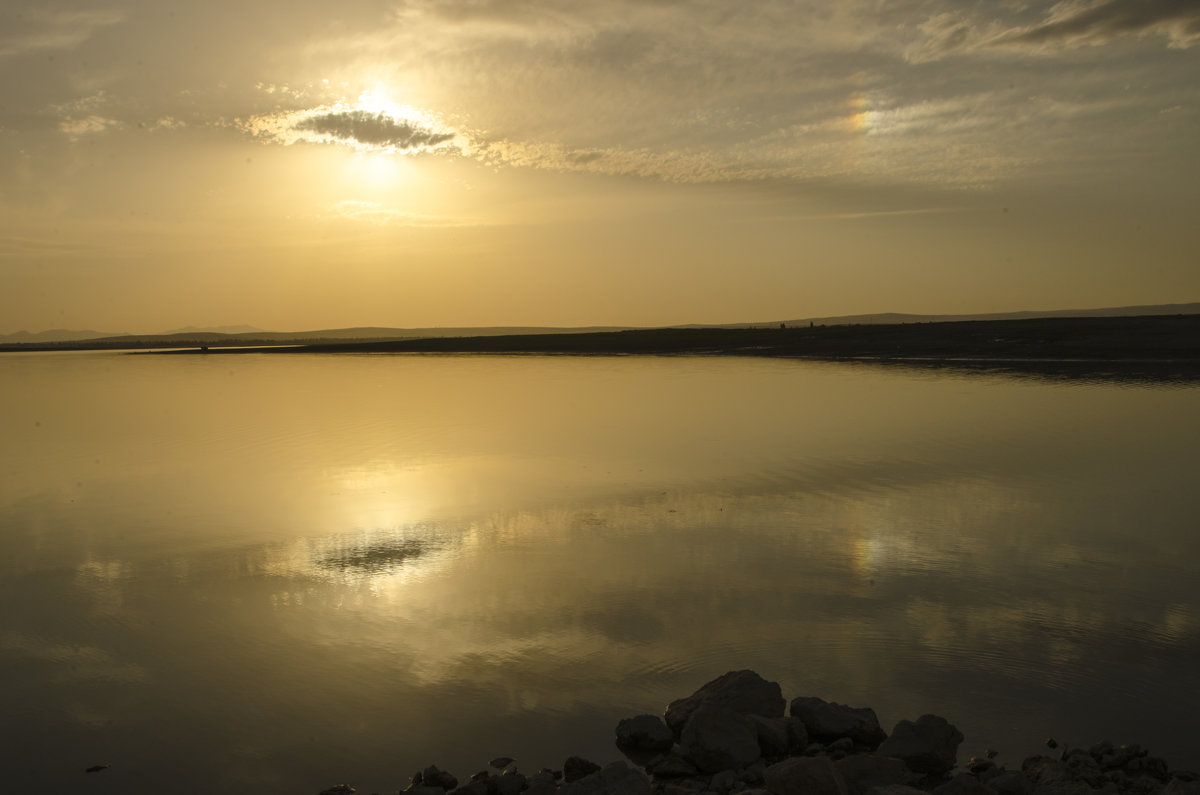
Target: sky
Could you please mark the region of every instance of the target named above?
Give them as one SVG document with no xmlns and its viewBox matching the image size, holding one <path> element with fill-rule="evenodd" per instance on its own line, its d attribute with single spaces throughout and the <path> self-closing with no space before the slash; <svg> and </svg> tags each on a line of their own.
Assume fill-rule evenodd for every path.
<svg viewBox="0 0 1200 795">
<path fill-rule="evenodd" d="M 142 333 L 185 326 L 249 325 L 280 331 L 356 326 L 629 325 L 742 322 L 876 312 L 973 313 L 1200 301 L 1200 3 L 1195 0 L 754 0 L 592 0 L 394 0 L 290 1 L 0 0 L 0 333 L 63 328 Z"/>
</svg>

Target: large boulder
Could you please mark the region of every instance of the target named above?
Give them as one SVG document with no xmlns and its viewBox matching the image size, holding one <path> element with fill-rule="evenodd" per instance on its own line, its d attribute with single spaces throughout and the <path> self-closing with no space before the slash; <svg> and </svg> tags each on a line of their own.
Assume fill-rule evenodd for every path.
<svg viewBox="0 0 1200 795">
<path fill-rule="evenodd" d="M 901 760 L 864 754 L 855 754 L 836 761 L 834 765 L 845 783 L 849 795 L 864 795 L 873 788 L 894 785 L 907 785 L 912 783 L 916 777 Z"/>
<path fill-rule="evenodd" d="M 969 773 L 962 773 L 933 789 L 933 795 L 994 795 L 994 792 L 975 776 Z"/>
<path fill-rule="evenodd" d="M 791 702 L 789 714 L 802 720 L 806 727 L 811 740 L 828 743 L 849 737 L 856 745 L 875 749 L 886 737 L 872 708 L 855 708 L 815 697 L 798 697 Z"/>
<path fill-rule="evenodd" d="M 792 757 L 767 768 L 765 777 L 768 791 L 774 795 L 848 795 L 845 783 L 830 759 L 826 757 Z"/>
<path fill-rule="evenodd" d="M 601 769 L 573 782 L 562 784 L 557 791 L 558 795 L 651 795 L 651 782 L 642 772 L 631 768 L 623 762 L 613 762 Z"/>
<path fill-rule="evenodd" d="M 878 748 L 877 755 L 901 759 L 913 771 L 928 775 L 941 775 L 954 768 L 957 762 L 957 748 L 964 738 L 963 734 L 943 717 L 928 714 L 921 716 L 916 722 L 903 720 L 896 725 L 891 735 Z"/>
<path fill-rule="evenodd" d="M 662 754 L 652 759 L 644 766 L 647 772 L 657 779 L 686 778 L 699 775 L 699 771 L 694 764 L 683 758 L 674 754 Z"/>
<path fill-rule="evenodd" d="M 685 724 L 696 709 L 705 704 L 723 707 L 743 715 L 753 714 L 768 717 L 783 717 L 786 705 L 779 683 L 766 681 L 753 670 L 731 671 L 704 685 L 687 698 L 675 700 L 668 705 L 665 717 L 667 725 L 677 737 L 681 736 Z"/>
<path fill-rule="evenodd" d="M 760 715 L 748 715 L 744 717 L 756 731 L 762 756 L 773 759 L 791 755 L 800 755 L 808 744 L 808 737 L 805 725 L 798 718 L 790 717 L 767 718 Z"/>
<path fill-rule="evenodd" d="M 660 717 L 653 715 L 646 714 L 620 720 L 616 728 L 616 744 L 623 749 L 639 751 L 668 751 L 674 745 L 674 735 Z"/>
<path fill-rule="evenodd" d="M 683 730 L 680 742 L 680 754 L 704 773 L 713 773 L 746 767 L 759 759 L 760 751 L 757 731 L 745 717 L 725 707 L 704 704 L 693 711 Z"/>
</svg>

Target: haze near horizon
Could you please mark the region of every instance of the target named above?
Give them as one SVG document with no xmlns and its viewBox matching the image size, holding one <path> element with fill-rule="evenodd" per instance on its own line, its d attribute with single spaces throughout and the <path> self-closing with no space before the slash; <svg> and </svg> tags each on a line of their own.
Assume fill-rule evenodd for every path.
<svg viewBox="0 0 1200 795">
<path fill-rule="evenodd" d="M 963 3 L 768 0 L 745 7 L 705 0 L 562 5 L 540 1 L 349 0 L 334 11 L 311 2 L 169 5 L 143 1 L 7 3 L 0 35 L 0 160 L 0 333 L 55 328 L 117 329 L 137 333 L 177 327 L 247 324 L 265 328 L 654 325 L 889 312 L 959 314 L 1189 302 L 1200 296 L 1200 235 L 1193 220 L 1199 189 L 1200 5 L 1176 0 Z"/>
</svg>

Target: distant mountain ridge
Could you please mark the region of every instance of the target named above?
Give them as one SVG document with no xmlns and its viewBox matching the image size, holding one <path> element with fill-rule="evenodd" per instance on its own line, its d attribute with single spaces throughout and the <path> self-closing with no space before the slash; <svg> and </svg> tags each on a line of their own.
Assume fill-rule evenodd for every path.
<svg viewBox="0 0 1200 795">
<path fill-rule="evenodd" d="M 1034 310 L 1000 313 L 929 315 L 898 313 L 885 313 L 803 318 L 773 321 L 766 323 L 744 323 L 707 326 L 717 328 L 743 328 L 784 323 L 789 326 L 814 324 L 819 325 L 884 324 L 973 321 L 1008 320 L 1065 317 L 1127 317 L 1151 315 L 1183 315 L 1200 314 L 1200 302 L 1156 305 L 1142 305 L 1087 309 L 1071 309 L 1038 311 Z M 705 327 L 697 324 L 686 327 Z"/>
<path fill-rule="evenodd" d="M 6 335 L 0 335 L 0 343 L 42 343 L 76 341 L 83 341 L 125 335 L 117 333 L 88 330 L 50 329 L 34 333 L 22 330 Z"/>
<path fill-rule="evenodd" d="M 490 336 L 513 335 L 584 333 L 624 330 L 649 327 L 613 326 L 558 327 L 548 326 L 448 327 L 399 328 L 387 327 L 357 327 L 288 332 L 272 332 L 248 325 L 208 327 L 187 326 L 158 334 L 118 334 L 88 330 L 53 329 L 40 332 L 21 331 L 0 336 L 0 345 L 62 343 L 100 341 L 114 343 L 120 340 L 162 344 L 173 342 L 235 343 L 242 340 L 254 344 L 347 340 L 361 341 L 434 337 Z M 928 315 L 900 313 L 882 313 L 817 317 L 725 324 L 692 324 L 669 326 L 675 328 L 719 328 L 732 329 L 771 326 L 890 324 L 1067 317 L 1107 317 L 1200 314 L 1200 302 L 1188 303 L 1039 311 L 1035 310 L 1000 313 Z"/>
</svg>

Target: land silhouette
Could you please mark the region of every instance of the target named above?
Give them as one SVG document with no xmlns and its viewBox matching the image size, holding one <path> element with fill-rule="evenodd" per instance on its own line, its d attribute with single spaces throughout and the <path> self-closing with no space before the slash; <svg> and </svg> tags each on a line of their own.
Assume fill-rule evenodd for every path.
<svg viewBox="0 0 1200 795">
<path fill-rule="evenodd" d="M 626 354 L 677 354 L 810 357 L 815 358 L 1047 360 L 1120 361 L 1200 361 L 1200 315 L 1117 318 L 1046 318 L 1021 320 L 820 326 L 757 328 L 667 328 L 564 334 L 560 333 L 421 338 L 364 342 L 356 341 L 287 346 L 205 347 L 175 353 L 451 353 L 619 355 Z"/>
</svg>

